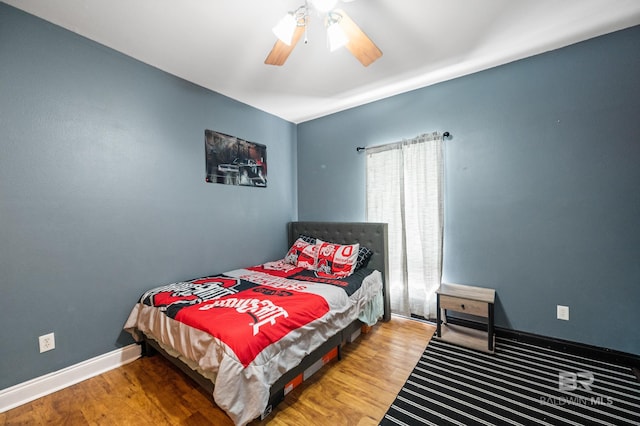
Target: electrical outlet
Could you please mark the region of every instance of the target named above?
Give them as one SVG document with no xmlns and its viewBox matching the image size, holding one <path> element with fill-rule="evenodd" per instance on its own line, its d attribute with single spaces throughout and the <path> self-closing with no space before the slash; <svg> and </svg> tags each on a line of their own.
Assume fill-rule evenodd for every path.
<svg viewBox="0 0 640 426">
<path fill-rule="evenodd" d="M 48 334 L 40 336 L 39 337 L 39 345 L 40 353 L 41 353 L 55 349 L 55 337 L 53 332 Z"/>
<path fill-rule="evenodd" d="M 564 320 L 569 320 L 569 307 L 567 306 L 557 305 L 557 319 Z"/>
</svg>

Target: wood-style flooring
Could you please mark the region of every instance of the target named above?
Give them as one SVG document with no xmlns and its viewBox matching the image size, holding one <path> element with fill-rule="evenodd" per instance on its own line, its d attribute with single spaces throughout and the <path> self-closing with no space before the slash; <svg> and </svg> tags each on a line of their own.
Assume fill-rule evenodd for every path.
<svg viewBox="0 0 640 426">
<path fill-rule="evenodd" d="M 377 324 L 371 332 L 358 338 L 357 342 L 344 346 L 342 361 L 334 360 L 286 396 L 270 416 L 262 422 L 255 422 L 250 426 L 309 425 L 377 425 L 393 401 L 423 352 L 435 329 L 434 325 L 394 316 L 390 322 Z M 63 425 L 232 425 L 231 421 L 198 386 L 160 356 L 138 359 L 129 364 L 11 410 L 0 414 L 0 425 L 27 425 L 38 424 Z"/>
</svg>

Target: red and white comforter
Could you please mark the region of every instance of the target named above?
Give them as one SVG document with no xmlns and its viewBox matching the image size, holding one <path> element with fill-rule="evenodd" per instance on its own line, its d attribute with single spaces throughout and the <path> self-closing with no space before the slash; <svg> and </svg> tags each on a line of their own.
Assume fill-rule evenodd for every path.
<svg viewBox="0 0 640 426">
<path fill-rule="evenodd" d="M 345 279 L 329 279 L 314 276 L 312 272 L 276 261 L 261 266 L 231 271 L 219 276 L 172 284 L 150 290 L 143 295 L 133 309 L 124 328 L 139 340 L 141 332 L 154 339 L 166 350 L 215 382 L 214 401 L 239 425 L 244 425 L 260 415 L 267 407 L 270 386 L 287 371 L 299 364 L 302 359 L 329 338 L 355 320 L 363 309 L 382 289 L 382 281 L 380 272 L 363 269 Z"/>
</svg>

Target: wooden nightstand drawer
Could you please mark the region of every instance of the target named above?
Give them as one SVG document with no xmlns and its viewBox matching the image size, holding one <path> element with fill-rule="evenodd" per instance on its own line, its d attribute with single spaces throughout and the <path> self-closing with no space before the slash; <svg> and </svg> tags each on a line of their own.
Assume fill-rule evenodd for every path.
<svg viewBox="0 0 640 426">
<path fill-rule="evenodd" d="M 488 317 L 488 306 L 486 302 L 477 301 L 461 298 L 448 296 L 441 294 L 440 297 L 440 308 L 441 308 L 483 317 Z"/>
</svg>

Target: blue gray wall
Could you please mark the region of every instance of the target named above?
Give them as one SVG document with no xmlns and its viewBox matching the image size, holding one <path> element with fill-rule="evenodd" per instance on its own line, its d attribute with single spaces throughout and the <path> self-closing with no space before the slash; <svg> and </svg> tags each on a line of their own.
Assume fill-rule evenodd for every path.
<svg viewBox="0 0 640 426">
<path fill-rule="evenodd" d="M 153 285 L 206 275 L 281 257 L 286 249 L 286 222 L 294 218 L 296 208 L 296 129 L 295 125 L 189 83 L 0 3 L 0 320 L 0 389 L 22 382 L 105 353 L 131 342 L 120 330 L 137 297 Z M 205 184 L 204 129 L 213 129 L 268 146 L 268 189 Z M 37 336 L 54 331 L 57 349 L 39 355 Z"/>
<path fill-rule="evenodd" d="M 640 26 L 612 34 L 298 125 L 298 212 L 300 220 L 365 220 L 365 155 L 356 153 L 355 147 L 389 143 L 430 131 L 450 131 L 454 138 L 445 142 L 445 218 L 444 281 L 497 288 L 497 326 L 633 353 L 640 353 L 640 180 Z M 556 304 L 570 306 L 570 321 L 556 319 Z"/>
</svg>

